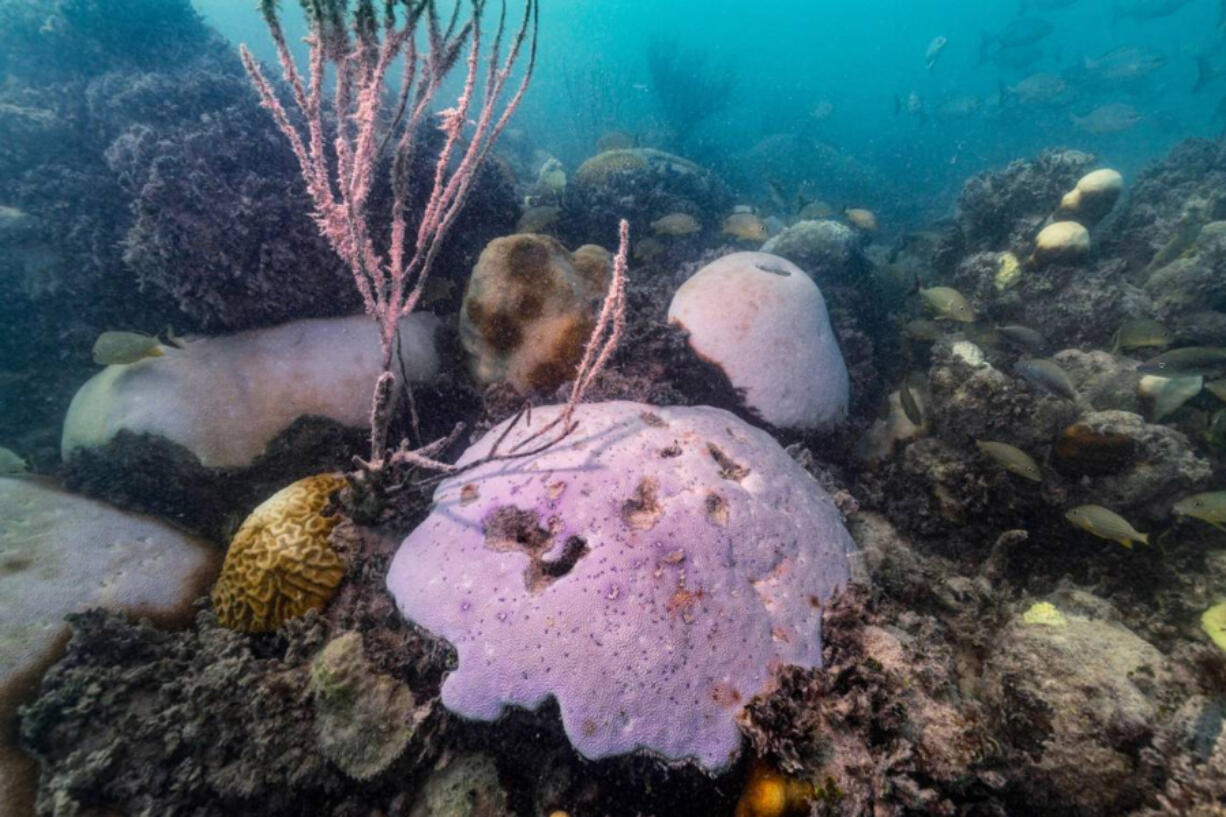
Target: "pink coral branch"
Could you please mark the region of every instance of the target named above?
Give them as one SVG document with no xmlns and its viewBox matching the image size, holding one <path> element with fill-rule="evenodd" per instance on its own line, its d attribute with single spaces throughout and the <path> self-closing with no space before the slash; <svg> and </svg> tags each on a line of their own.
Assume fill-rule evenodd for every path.
<svg viewBox="0 0 1226 817">
<path fill-rule="evenodd" d="M 435 0 L 407 2 L 402 23 L 398 23 L 394 4 L 386 4 L 381 31 L 370 16 L 374 7 L 359 5 L 350 26 L 316 14 L 309 19 L 309 58 L 305 77 L 296 66 L 273 7 L 265 16 L 292 100 L 305 121 L 305 135 L 294 125 L 272 86 L 245 46 L 241 50 L 242 61 L 265 107 L 291 146 L 314 206 L 312 214 L 318 228 L 350 270 L 366 311 L 378 322 L 384 363 L 372 410 L 372 464 L 385 462 L 387 410 L 393 377 L 391 366 L 399 319 L 415 309 L 440 247 L 472 190 L 473 181 L 505 125 L 522 100 L 535 65 L 538 0 L 526 0 L 523 20 L 510 42 L 506 59 L 500 57 L 505 32 L 505 2 L 492 43 L 484 91 L 472 135 L 461 150 L 465 126 L 482 76 L 480 65 L 483 41 L 481 19 L 486 0 L 468 0 L 469 19 L 462 21 L 458 2 L 445 29 L 440 26 Z M 443 141 L 434 165 L 430 190 L 415 229 L 408 225 L 409 174 L 418 129 L 423 125 L 441 85 L 467 42 L 466 73 L 455 103 L 439 115 Z M 367 206 L 383 148 L 394 143 L 391 160 L 393 192 L 387 233 L 377 229 Z M 383 102 L 389 71 L 397 59 L 405 60 L 397 107 L 388 123 Z M 503 90 L 527 40 L 532 53 L 517 92 L 500 105 Z M 331 105 L 335 121 L 330 160 L 324 111 L 324 85 L 330 64 L 336 73 Z M 393 456 L 396 461 L 434 468 L 440 465 L 427 455 L 401 446 Z M 416 38 L 424 21 L 428 49 L 420 53 Z M 376 247 L 375 236 L 389 235 L 386 243 Z"/>
</svg>

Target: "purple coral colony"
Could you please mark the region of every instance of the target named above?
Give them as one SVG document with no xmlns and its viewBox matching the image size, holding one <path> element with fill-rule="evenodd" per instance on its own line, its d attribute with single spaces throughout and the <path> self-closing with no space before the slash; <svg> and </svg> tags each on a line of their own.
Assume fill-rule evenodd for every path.
<svg viewBox="0 0 1226 817">
<path fill-rule="evenodd" d="M 327 815 L 331 817 L 962 817 L 1226 815 L 1226 130 L 1226 104 L 1205 104 L 1226 85 L 1226 0 L 1027 0 L 938 19 L 910 4 L 816 2 L 770 12 L 730 3 L 562 3 L 555 0 L 256 0 L 0 0 L 0 817 Z"/>
</svg>

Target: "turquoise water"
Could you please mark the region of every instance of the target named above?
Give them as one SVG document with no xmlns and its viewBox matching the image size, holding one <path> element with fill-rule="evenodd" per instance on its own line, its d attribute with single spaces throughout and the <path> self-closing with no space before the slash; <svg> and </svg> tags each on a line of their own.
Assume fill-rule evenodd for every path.
<svg viewBox="0 0 1226 817">
<path fill-rule="evenodd" d="M 1219 66 L 1226 61 L 1226 45 L 1218 5 L 1210 0 L 1190 0 L 1171 14 L 1153 19 L 1117 18 L 1113 0 L 1081 0 L 1048 11 L 1033 2 L 1026 15 L 1050 22 L 1053 32 L 1036 43 L 1039 56 L 1017 68 L 980 62 L 984 34 L 999 32 L 1018 17 L 1019 7 L 1010 0 L 994 2 L 844 2 L 781 0 L 758 3 L 625 0 L 609 3 L 562 0 L 541 9 L 540 62 L 530 94 L 515 121 L 551 152 L 576 164 L 588 155 L 600 127 L 575 128 L 593 119 L 648 140 L 660 121 L 646 54 L 652 41 L 666 40 L 707 57 L 710 68 L 731 72 L 736 84 L 729 105 L 706 120 L 687 151 L 715 164 L 735 165 L 737 156 L 772 134 L 799 132 L 871 167 L 880 174 L 875 202 L 852 201 L 860 191 L 835 189 L 821 192 L 835 204 L 875 206 L 915 222 L 941 214 L 969 174 L 1058 145 L 1085 150 L 1130 173 L 1184 137 L 1216 135 L 1226 123 L 1216 111 L 1226 91 L 1226 80 L 1216 79 L 1195 95 L 1197 55 L 1210 55 Z M 1166 65 L 1137 81 L 1107 81 L 1097 85 L 1078 75 L 1085 61 L 1122 47 L 1139 47 L 1162 56 Z M 232 41 L 248 43 L 265 60 L 273 56 L 257 16 L 227 0 L 194 0 L 207 19 Z M 1001 90 L 1037 73 L 1067 76 L 1070 88 L 1057 105 L 1000 105 Z M 1089 134 L 1077 129 L 1071 118 L 1116 101 L 1134 106 L 1145 119 L 1123 133 Z M 924 118 L 895 114 L 895 99 L 914 93 L 923 101 Z M 925 50 L 938 35 L 949 40 L 931 72 L 925 68 Z M 834 106 L 828 118 L 817 122 L 811 113 L 825 101 Z M 941 111 L 969 99 L 978 109 L 967 113 Z"/>
</svg>

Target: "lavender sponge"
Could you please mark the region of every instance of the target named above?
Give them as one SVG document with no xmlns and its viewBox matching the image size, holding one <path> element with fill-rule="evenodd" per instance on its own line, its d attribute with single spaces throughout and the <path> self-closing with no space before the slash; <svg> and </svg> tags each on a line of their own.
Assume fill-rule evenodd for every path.
<svg viewBox="0 0 1226 817">
<path fill-rule="evenodd" d="M 768 435 L 724 411 L 706 407 L 659 408 L 628 401 L 579 406 L 577 430 L 562 443 L 534 457 L 484 464 L 441 483 L 430 516 L 403 542 L 391 565 L 387 585 L 405 616 L 455 645 L 459 667 L 442 684 L 442 702 L 452 711 L 472 719 L 495 720 L 507 705 L 535 708 L 551 695 L 557 699 L 567 735 L 580 754 L 595 759 L 644 749 L 670 761 L 692 761 L 713 772 L 726 768 L 740 752 L 736 715 L 752 696 L 769 688 L 776 668 L 790 663 L 812 668 L 821 664 L 821 607 L 848 579 L 852 541 L 827 493 Z M 551 407 L 533 411 L 532 426 L 513 429 L 499 450 L 507 451 L 561 409 Z M 497 426 L 463 455 L 460 465 L 482 458 L 505 429 Z"/>
</svg>

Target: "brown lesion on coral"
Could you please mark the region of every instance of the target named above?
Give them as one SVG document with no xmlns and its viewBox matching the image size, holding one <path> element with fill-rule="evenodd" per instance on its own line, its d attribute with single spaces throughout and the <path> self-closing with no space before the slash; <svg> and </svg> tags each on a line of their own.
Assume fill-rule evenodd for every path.
<svg viewBox="0 0 1226 817">
<path fill-rule="evenodd" d="M 583 354 L 592 329 L 592 321 L 584 316 L 572 316 L 557 334 L 552 348 L 546 358 L 532 367 L 527 377 L 528 383 L 533 390 L 543 393 L 551 392 L 563 383 L 572 378 Z"/>
<path fill-rule="evenodd" d="M 658 484 L 656 480 L 650 477 L 644 477 L 631 497 L 623 502 L 621 510 L 621 517 L 626 525 L 635 530 L 648 530 L 654 526 L 663 513 L 663 508 L 659 501 L 658 494 Z"/>
<path fill-rule="evenodd" d="M 484 522 L 485 546 L 499 552 L 521 551 L 528 556 L 529 561 L 523 572 L 525 586 L 531 593 L 539 593 L 555 581 L 570 573 L 581 558 L 590 552 L 586 542 L 582 537 L 571 535 L 563 544 L 562 552 L 556 559 L 546 560 L 544 555 L 551 550 L 556 538 L 555 530 L 559 527 L 558 520 L 551 519 L 548 527 L 542 526 L 539 514 L 534 510 L 507 505 L 498 507 L 488 514 Z"/>
<path fill-rule="evenodd" d="M 479 322 L 473 319 L 472 323 L 486 343 L 497 352 L 504 354 L 519 346 L 523 341 L 522 329 L 520 320 L 513 314 L 501 311 L 496 311 Z"/>
<path fill-rule="evenodd" d="M 540 516 L 535 510 L 523 509 L 508 505 L 498 507 L 488 514 L 484 522 L 485 547 L 498 552 L 521 551 L 534 558 L 548 550 L 553 540 L 552 533 L 540 525 Z"/>
<path fill-rule="evenodd" d="M 688 625 L 696 620 L 692 609 L 705 598 L 705 593 L 701 588 L 697 590 L 690 590 L 680 585 L 671 596 L 666 604 L 666 609 L 670 614 L 679 616 Z"/>
<path fill-rule="evenodd" d="M 680 445 L 674 443 L 660 450 L 660 456 L 663 458 L 674 458 L 679 456 L 683 453 Z"/>
<path fill-rule="evenodd" d="M 550 274 L 550 262 L 552 252 L 566 253 L 565 248 L 552 238 L 545 236 L 532 234 L 512 237 L 512 244 L 507 252 L 507 268 L 512 280 L 517 282 L 530 289 L 538 289 L 548 285 Z"/>
<path fill-rule="evenodd" d="M 726 527 L 728 523 L 730 514 L 730 509 L 727 500 L 721 495 L 715 492 L 709 492 L 705 498 L 704 505 L 708 520 L 720 527 Z"/>
<path fill-rule="evenodd" d="M 556 560 L 533 559 L 525 573 L 525 583 L 530 592 L 537 593 L 543 590 L 550 584 L 571 572 L 580 559 L 590 552 L 585 539 L 577 536 L 570 536 L 564 544 L 562 553 Z"/>
<path fill-rule="evenodd" d="M 468 483 L 462 486 L 460 493 L 460 505 L 466 505 L 470 504 L 479 498 L 479 489 L 476 483 Z"/>
<path fill-rule="evenodd" d="M 707 446 L 709 452 L 719 468 L 719 474 L 721 478 L 728 480 L 739 482 L 749 475 L 750 469 L 738 463 L 730 457 L 718 446 L 708 441 Z"/>
<path fill-rule="evenodd" d="M 641 412 L 640 417 L 645 425 L 654 428 L 664 428 L 668 427 L 668 423 L 661 417 L 653 412 Z"/>
</svg>

